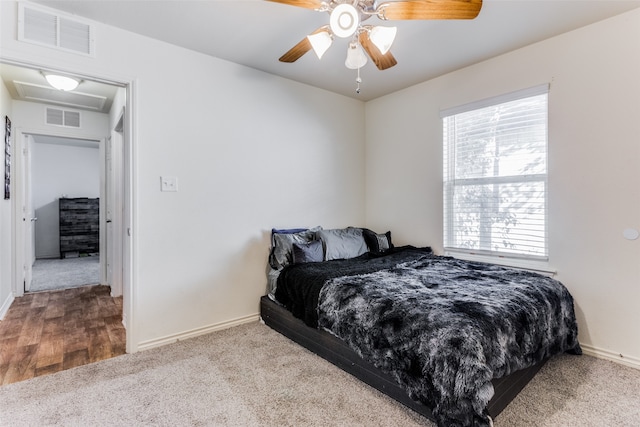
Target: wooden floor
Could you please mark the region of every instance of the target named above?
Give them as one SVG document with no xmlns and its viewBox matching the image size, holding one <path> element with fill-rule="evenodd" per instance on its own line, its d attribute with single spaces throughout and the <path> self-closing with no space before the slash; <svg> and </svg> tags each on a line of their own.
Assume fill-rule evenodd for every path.
<svg viewBox="0 0 640 427">
<path fill-rule="evenodd" d="M 8 384 L 125 354 L 125 330 L 122 323 L 122 297 L 111 298 L 109 286 L 96 285 L 55 291 L 28 293 L 14 301 L 0 325 L 0 385 Z"/>
</svg>

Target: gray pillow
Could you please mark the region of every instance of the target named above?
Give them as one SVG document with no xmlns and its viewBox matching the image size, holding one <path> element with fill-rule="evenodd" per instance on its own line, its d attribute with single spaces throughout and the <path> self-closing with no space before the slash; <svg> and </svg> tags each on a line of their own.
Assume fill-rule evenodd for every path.
<svg viewBox="0 0 640 427">
<path fill-rule="evenodd" d="M 323 251 L 323 246 L 321 241 L 317 240 L 302 244 L 298 243 L 293 243 L 293 252 L 292 250 L 293 258 L 293 263 L 295 264 L 313 262 L 319 262 L 323 261 L 324 256 Z"/>
<path fill-rule="evenodd" d="M 324 260 L 343 259 L 348 259 L 356 257 L 366 253 L 368 249 L 362 233 L 362 229 L 351 227 L 343 229 L 321 230 L 316 233 L 316 239 L 322 240 L 324 248 Z"/>
<path fill-rule="evenodd" d="M 311 229 L 295 233 L 276 233 L 272 234 L 272 250 L 270 258 L 270 264 L 272 268 L 279 270 L 283 268 L 287 265 L 293 263 L 292 254 L 293 248 L 292 246 L 294 243 L 303 244 L 314 240 L 316 231 L 320 230 L 322 227 L 316 227 Z"/>
</svg>

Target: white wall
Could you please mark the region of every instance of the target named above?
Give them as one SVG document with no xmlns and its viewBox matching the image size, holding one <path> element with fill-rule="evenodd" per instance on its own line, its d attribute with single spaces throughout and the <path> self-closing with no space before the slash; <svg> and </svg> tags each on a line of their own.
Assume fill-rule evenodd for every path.
<svg viewBox="0 0 640 427">
<path fill-rule="evenodd" d="M 109 112 L 109 129 L 112 130 L 114 129 L 125 107 L 126 103 L 126 92 L 125 88 L 118 88 L 114 97 L 111 108 Z"/>
<path fill-rule="evenodd" d="M 604 357 L 619 358 L 640 368 L 640 309 L 640 240 L 628 241 L 621 236 L 626 227 L 640 228 L 640 29 L 640 9 L 627 13 L 440 77 L 368 103 L 366 107 L 367 145 L 366 213 L 368 226 L 377 230 L 391 229 L 396 242 L 430 246 L 442 253 L 442 125 L 438 113 L 442 109 L 544 83 L 551 83 L 549 98 L 549 263 L 574 296 L 580 330 L 580 339 L 586 350 Z"/>
<path fill-rule="evenodd" d="M 32 197 L 37 220 L 35 230 L 36 236 L 35 253 L 37 258 L 46 258 L 59 257 L 59 206 L 58 201 L 62 196 L 71 198 L 78 197 L 96 198 L 100 196 L 100 162 L 98 146 L 90 147 L 45 143 L 40 143 L 37 136 L 32 146 L 31 171 L 33 192 Z"/>
<path fill-rule="evenodd" d="M 0 78 L 0 120 L 1 124 L 0 135 L 0 183 L 1 181 L 0 192 L 0 319 L 2 319 L 13 299 L 11 283 L 12 277 L 12 234 L 11 229 L 12 217 L 11 200 L 4 200 L 4 176 L 5 154 L 5 115 L 13 121 L 12 106 L 11 99 L 8 90 Z"/>
<path fill-rule="evenodd" d="M 36 258 L 59 257 L 59 236 L 57 210 L 57 200 L 63 193 L 71 197 L 86 197 L 89 192 L 95 197 L 99 197 L 100 171 L 98 149 L 84 149 L 71 146 L 47 146 L 35 143 L 32 150 L 32 179 L 34 208 L 38 219 L 36 223 Z M 42 135 L 99 140 L 109 135 L 109 114 L 80 110 L 81 120 L 81 128 L 64 127 L 46 124 L 45 119 L 46 104 L 13 100 L 12 104 L 16 130 L 35 135 L 35 141 L 42 141 Z M 65 156 L 80 156 L 79 161 L 65 160 Z M 77 178 L 86 174 L 86 179 Z"/>
<path fill-rule="evenodd" d="M 202 331 L 250 318 L 258 313 L 259 297 L 265 294 L 269 228 L 323 225 L 330 228 L 364 223 L 364 103 L 97 23 L 96 34 L 97 58 L 89 58 L 19 42 L 15 39 L 17 2 L 2 1 L 0 52 L 3 58 L 43 64 L 49 67 L 108 79 L 133 82 L 134 192 L 133 256 L 134 262 L 133 319 L 128 319 L 127 336 L 134 342 L 132 350 L 165 342 L 185 333 Z M 161 175 L 178 176 L 178 193 L 160 193 Z"/>
<path fill-rule="evenodd" d="M 17 128 L 25 132 L 36 134 L 62 136 L 73 138 L 88 139 L 96 139 L 103 138 L 109 135 L 109 114 L 83 110 L 78 110 L 71 108 L 63 108 L 66 110 L 79 111 L 81 115 L 81 128 L 65 127 L 47 124 L 45 118 L 47 105 L 34 102 L 30 102 L 15 100 L 12 102 L 14 115 L 19 124 Z"/>
</svg>

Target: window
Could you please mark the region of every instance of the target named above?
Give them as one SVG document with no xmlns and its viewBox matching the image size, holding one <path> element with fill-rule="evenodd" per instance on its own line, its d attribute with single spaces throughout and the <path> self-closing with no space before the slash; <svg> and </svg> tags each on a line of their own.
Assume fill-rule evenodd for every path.
<svg viewBox="0 0 640 427">
<path fill-rule="evenodd" d="M 548 256 L 547 241 L 547 112 L 548 84 L 510 94 L 443 111 L 444 179 L 444 249 L 485 255 L 545 260 Z"/>
</svg>

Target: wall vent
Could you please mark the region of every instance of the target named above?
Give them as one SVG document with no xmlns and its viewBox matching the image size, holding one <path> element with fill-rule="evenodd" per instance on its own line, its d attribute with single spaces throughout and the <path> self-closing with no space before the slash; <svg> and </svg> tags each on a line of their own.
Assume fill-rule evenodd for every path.
<svg viewBox="0 0 640 427">
<path fill-rule="evenodd" d="M 46 123 L 50 125 L 54 125 L 58 126 L 80 128 L 80 112 L 53 108 L 48 107 L 46 110 Z"/>
<path fill-rule="evenodd" d="M 83 55 L 94 56 L 94 41 L 93 37 L 94 31 L 93 26 L 87 22 L 40 7 L 29 4 L 20 3 L 18 19 L 18 39 L 25 42 L 29 42 Z"/>
</svg>

